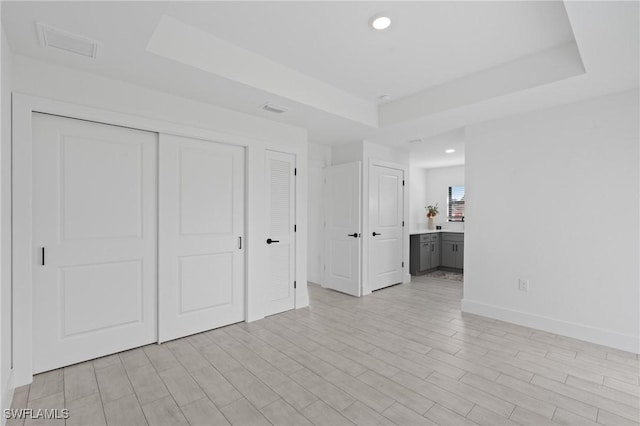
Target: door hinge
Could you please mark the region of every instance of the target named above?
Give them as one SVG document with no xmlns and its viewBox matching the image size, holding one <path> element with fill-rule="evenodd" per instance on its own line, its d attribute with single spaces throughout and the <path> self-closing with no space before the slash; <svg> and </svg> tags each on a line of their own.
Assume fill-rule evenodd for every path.
<svg viewBox="0 0 640 426">
<path fill-rule="evenodd" d="M 402 268 L 404 268 L 404 260 L 402 263 Z"/>
<path fill-rule="evenodd" d="M 405 184 L 405 180 L 402 180 L 402 185 L 404 188 Z"/>
<path fill-rule="evenodd" d="M 406 226 L 405 225 L 405 223 L 403 220 L 402 222 L 402 227 Z"/>
<path fill-rule="evenodd" d="M 297 225 L 294 224 L 294 232 L 297 232 Z"/>
<path fill-rule="evenodd" d="M 294 289 L 298 288 L 297 287 L 297 283 L 298 282 L 294 281 Z"/>
<path fill-rule="evenodd" d="M 294 176 L 297 176 L 297 168 L 294 168 Z"/>
</svg>

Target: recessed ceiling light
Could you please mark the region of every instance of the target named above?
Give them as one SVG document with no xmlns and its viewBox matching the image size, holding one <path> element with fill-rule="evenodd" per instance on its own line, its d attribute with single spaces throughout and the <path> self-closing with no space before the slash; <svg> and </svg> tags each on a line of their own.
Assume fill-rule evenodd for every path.
<svg viewBox="0 0 640 426">
<path fill-rule="evenodd" d="M 377 14 L 377 15 L 372 16 L 368 23 L 372 26 L 371 27 L 377 30 L 383 30 L 387 29 L 390 25 L 391 24 L 391 20 L 389 17 L 382 14 Z"/>
<path fill-rule="evenodd" d="M 449 149 L 445 150 L 445 153 L 450 154 L 455 152 L 455 149 Z"/>
<path fill-rule="evenodd" d="M 379 98 L 380 101 L 385 102 L 391 100 L 392 96 L 389 94 L 382 94 L 384 95 L 380 95 Z"/>
</svg>

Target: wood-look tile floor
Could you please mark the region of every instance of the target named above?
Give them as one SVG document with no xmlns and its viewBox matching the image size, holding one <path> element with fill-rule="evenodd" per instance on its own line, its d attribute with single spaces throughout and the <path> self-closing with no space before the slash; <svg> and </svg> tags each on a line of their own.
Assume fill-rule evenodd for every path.
<svg viewBox="0 0 640 426">
<path fill-rule="evenodd" d="M 331 425 L 510 425 L 638 425 L 640 392 L 638 355 L 460 312 L 461 283 L 422 277 L 412 283 L 388 288 L 363 298 L 355 298 L 310 285 L 311 307 L 280 314 L 249 324 L 241 323 L 159 345 L 151 345 L 34 376 L 33 384 L 16 390 L 12 408 L 67 408 L 71 413 L 66 425 Z M 39 425 L 52 422 L 10 420 L 8 424 Z"/>
</svg>

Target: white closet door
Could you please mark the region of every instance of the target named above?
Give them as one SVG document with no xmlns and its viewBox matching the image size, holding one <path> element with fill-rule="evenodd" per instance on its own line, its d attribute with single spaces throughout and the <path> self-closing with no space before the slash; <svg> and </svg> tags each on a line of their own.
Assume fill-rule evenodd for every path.
<svg viewBox="0 0 640 426">
<path fill-rule="evenodd" d="M 326 171 L 325 196 L 325 267 L 324 287 L 332 289 L 355 296 L 361 296 L 360 274 L 361 266 L 361 162 L 355 162 L 328 167 Z"/>
<path fill-rule="evenodd" d="M 372 231 L 370 242 L 369 264 L 371 287 L 372 291 L 402 282 L 403 236 L 403 212 L 404 198 L 402 180 L 403 182 L 403 170 L 373 165 L 370 169 L 370 227 Z"/>
<path fill-rule="evenodd" d="M 159 211 L 159 340 L 164 341 L 242 321 L 245 317 L 244 264 L 244 241 L 240 241 L 244 234 L 244 148 L 212 142 L 169 135 L 160 135 L 159 174 L 160 178 Z"/>
<path fill-rule="evenodd" d="M 156 341 L 156 134 L 108 125 L 42 114 L 33 114 L 33 177 L 34 181 L 33 228 L 34 263 L 33 276 L 33 373 L 39 373 Z"/>
<path fill-rule="evenodd" d="M 295 155 L 266 150 L 265 179 L 265 196 L 266 204 L 265 215 L 267 232 L 265 239 L 267 258 L 267 273 L 265 277 L 266 291 L 265 316 L 293 309 L 295 305 L 295 291 L 294 287 L 295 273 Z"/>
</svg>

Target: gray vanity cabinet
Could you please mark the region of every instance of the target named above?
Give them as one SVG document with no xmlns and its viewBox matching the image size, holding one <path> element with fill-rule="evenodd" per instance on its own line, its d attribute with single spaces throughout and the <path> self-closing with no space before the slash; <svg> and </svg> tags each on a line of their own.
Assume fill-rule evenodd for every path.
<svg viewBox="0 0 640 426">
<path fill-rule="evenodd" d="M 421 274 L 434 269 L 440 265 L 440 235 L 436 233 L 432 233 L 430 234 L 412 235 L 410 241 L 411 246 L 410 273 L 416 275 Z"/>
<path fill-rule="evenodd" d="M 456 233 L 442 233 L 442 245 L 441 262 L 440 266 L 449 269 L 462 270 L 464 266 L 464 234 Z"/>
<path fill-rule="evenodd" d="M 431 246 L 430 242 L 421 242 L 420 244 L 419 267 L 418 272 L 426 271 L 431 268 Z"/>
</svg>

